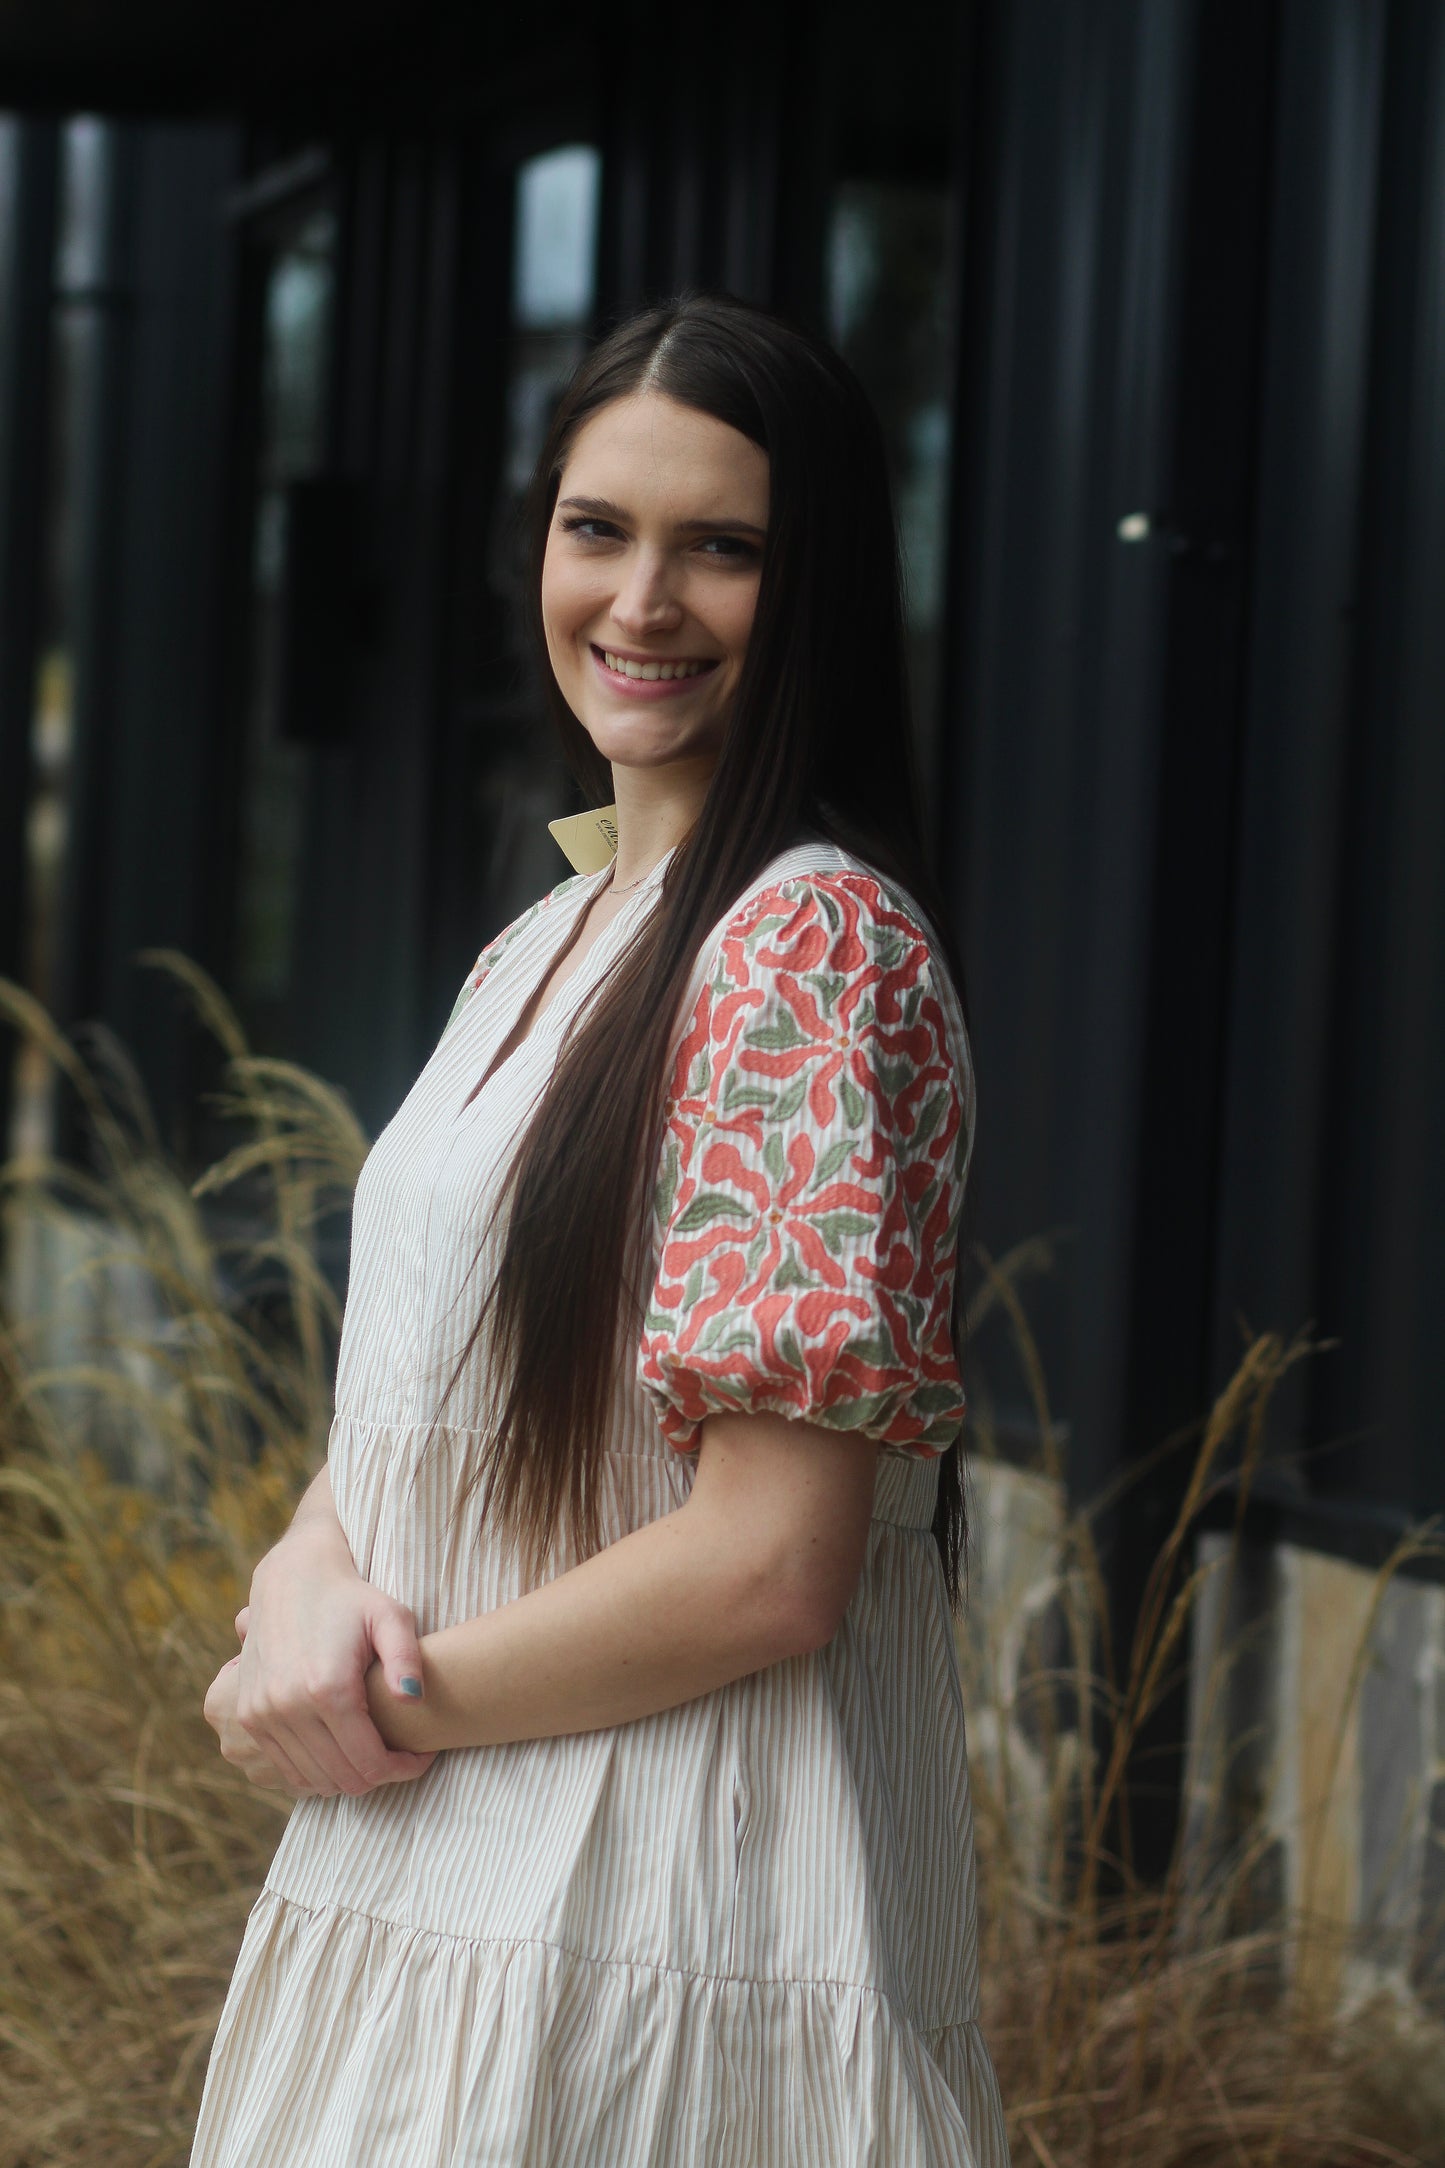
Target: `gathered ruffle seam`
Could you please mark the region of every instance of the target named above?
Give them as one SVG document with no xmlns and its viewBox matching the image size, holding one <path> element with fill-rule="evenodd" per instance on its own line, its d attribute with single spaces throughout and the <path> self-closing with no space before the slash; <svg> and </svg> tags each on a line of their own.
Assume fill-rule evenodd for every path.
<svg viewBox="0 0 1445 2168">
<path fill-rule="evenodd" d="M 353 1906 L 339 1904 L 313 1905 L 285 1893 L 268 1882 L 261 1893 L 286 1909 L 322 1923 L 332 1919 L 353 1920 L 390 1934 L 433 1941 L 476 1952 L 536 1949 L 587 1967 L 653 1974 L 696 1984 L 743 1988 L 817 1989 L 866 1997 L 883 2004 L 895 2021 L 929 2039 L 965 2027 L 979 2027 L 978 2014 L 924 2026 L 900 2011 L 888 1990 L 869 1983 L 825 1978 L 709 1973 L 644 1959 L 599 1956 L 537 1936 L 469 1936 L 444 1929 L 424 1927 L 370 1913 Z"/>
</svg>

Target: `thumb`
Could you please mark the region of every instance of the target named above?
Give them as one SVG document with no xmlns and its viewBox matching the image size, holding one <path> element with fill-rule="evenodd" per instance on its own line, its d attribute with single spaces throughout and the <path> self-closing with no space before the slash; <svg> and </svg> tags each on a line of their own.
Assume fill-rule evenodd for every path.
<svg viewBox="0 0 1445 2168">
<path fill-rule="evenodd" d="M 372 1640 L 377 1659 L 381 1662 L 388 1687 L 394 1694 L 421 1699 L 424 1691 L 424 1672 L 419 1639 L 412 1614 L 402 1606 L 390 1606 L 373 1621 Z"/>
<path fill-rule="evenodd" d="M 250 1608 L 249 1604 L 240 1609 L 235 1617 L 234 1625 L 239 1639 L 244 1642 L 249 1627 Z"/>
</svg>

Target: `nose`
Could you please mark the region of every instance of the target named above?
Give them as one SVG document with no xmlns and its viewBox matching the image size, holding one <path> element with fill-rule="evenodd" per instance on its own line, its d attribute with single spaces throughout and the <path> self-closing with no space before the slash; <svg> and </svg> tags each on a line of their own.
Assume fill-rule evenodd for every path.
<svg viewBox="0 0 1445 2168">
<path fill-rule="evenodd" d="M 643 637 L 648 633 L 674 629 L 681 622 L 682 610 L 671 590 L 668 554 L 664 551 L 639 548 L 629 561 L 624 579 L 612 602 L 611 613 L 619 628 L 633 637 Z"/>
</svg>

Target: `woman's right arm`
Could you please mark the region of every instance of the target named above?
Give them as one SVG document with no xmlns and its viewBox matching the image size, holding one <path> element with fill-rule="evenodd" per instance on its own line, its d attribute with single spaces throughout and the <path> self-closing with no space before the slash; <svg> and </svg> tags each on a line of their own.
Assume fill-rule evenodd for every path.
<svg viewBox="0 0 1445 2168">
<path fill-rule="evenodd" d="M 249 1603 L 236 1618 L 243 1645 L 234 1676 L 234 1720 L 294 1792 L 309 1794 L 364 1793 L 381 1784 L 411 1780 L 430 1766 L 432 1755 L 395 1752 L 387 1747 L 368 1711 L 364 1678 L 373 1661 L 379 1661 L 393 1694 L 414 1696 L 420 1689 L 423 1666 L 412 1612 L 359 1576 L 337 1514 L 325 1464 L 304 1495 L 289 1530 L 254 1569 Z"/>
</svg>

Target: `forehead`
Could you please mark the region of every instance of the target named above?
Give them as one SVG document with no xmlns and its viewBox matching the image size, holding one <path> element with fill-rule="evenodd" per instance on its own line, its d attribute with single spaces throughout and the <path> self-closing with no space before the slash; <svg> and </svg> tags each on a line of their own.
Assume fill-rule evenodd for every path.
<svg viewBox="0 0 1445 2168">
<path fill-rule="evenodd" d="M 728 424 L 659 393 L 645 391 L 614 400 L 588 418 L 577 433 L 563 469 L 558 496 L 577 492 L 609 498 L 627 509 L 668 508 L 696 515 L 764 519 L 767 507 L 769 462 L 762 448 Z"/>
</svg>

